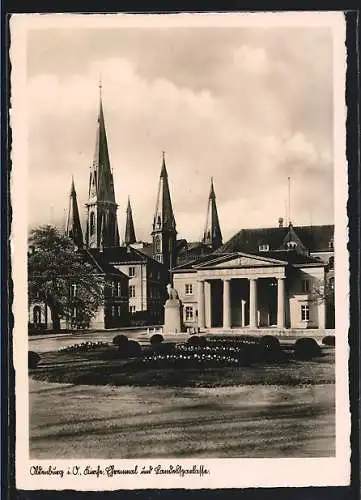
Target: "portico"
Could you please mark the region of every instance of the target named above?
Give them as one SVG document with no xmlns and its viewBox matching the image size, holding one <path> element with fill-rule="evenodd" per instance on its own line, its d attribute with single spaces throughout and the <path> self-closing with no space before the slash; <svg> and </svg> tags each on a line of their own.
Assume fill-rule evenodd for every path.
<svg viewBox="0 0 361 500">
<path fill-rule="evenodd" d="M 236 327 L 255 329 L 261 326 L 267 327 L 274 326 L 278 328 L 285 328 L 286 299 L 285 292 L 285 267 L 287 263 L 268 259 L 251 259 L 249 255 L 240 256 L 227 262 L 215 262 L 197 266 L 198 325 L 201 330 L 213 328 L 220 328 L 227 330 Z M 204 293 L 207 286 L 209 290 L 209 294 Z M 252 260 L 252 267 L 249 261 Z"/>
</svg>

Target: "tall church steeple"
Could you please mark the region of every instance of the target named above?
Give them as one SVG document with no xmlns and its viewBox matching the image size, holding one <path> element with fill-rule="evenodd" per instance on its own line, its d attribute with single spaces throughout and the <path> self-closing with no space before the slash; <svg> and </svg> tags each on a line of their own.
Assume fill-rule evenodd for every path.
<svg viewBox="0 0 361 500">
<path fill-rule="evenodd" d="M 117 205 L 115 200 L 114 183 L 113 176 L 110 165 L 109 155 L 102 100 L 101 85 L 100 86 L 99 110 L 96 137 L 96 144 L 94 158 L 90 171 L 88 203 L 86 204 L 88 213 L 87 223 L 86 242 L 87 246 L 92 248 L 109 247 L 115 247 L 119 246 L 119 234 L 116 215 L 117 209 Z"/>
<path fill-rule="evenodd" d="M 74 179 L 72 178 L 71 188 L 70 193 L 68 214 L 66 226 L 66 235 L 72 239 L 79 249 L 83 246 L 83 237 L 78 208 L 76 190 L 75 191 Z"/>
<path fill-rule="evenodd" d="M 213 182 L 213 178 L 211 178 L 211 187 L 209 196 L 208 201 L 206 222 L 204 234 L 203 239 L 203 243 L 208 246 L 215 250 L 222 245 L 222 235 L 218 215 L 216 203 L 216 199 Z"/>
<path fill-rule="evenodd" d="M 175 264 L 174 260 L 175 256 L 176 236 L 177 235 L 175 219 L 172 206 L 168 181 L 168 177 L 165 160 L 165 156 L 163 151 L 162 165 L 159 182 L 156 206 L 153 222 L 152 239 L 153 237 L 153 257 L 157 260 L 165 265 L 167 270 L 170 270 Z"/>
<path fill-rule="evenodd" d="M 136 239 L 134 225 L 132 213 L 132 209 L 131 207 L 130 200 L 128 197 L 128 203 L 126 213 L 126 223 L 125 234 L 124 243 L 127 245 L 131 244 L 136 242 Z"/>
</svg>

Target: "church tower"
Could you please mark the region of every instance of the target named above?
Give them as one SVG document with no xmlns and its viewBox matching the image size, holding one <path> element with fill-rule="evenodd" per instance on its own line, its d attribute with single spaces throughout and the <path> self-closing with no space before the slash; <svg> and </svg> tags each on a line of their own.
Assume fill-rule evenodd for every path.
<svg viewBox="0 0 361 500">
<path fill-rule="evenodd" d="M 136 239 L 134 225 L 132 213 L 132 209 L 131 207 L 130 200 L 128 197 L 128 203 L 126 213 L 126 221 L 125 236 L 124 241 L 125 245 L 127 245 L 132 244 L 136 242 Z"/>
<path fill-rule="evenodd" d="M 222 244 L 222 237 L 218 215 L 216 203 L 216 199 L 213 182 L 213 178 L 211 178 L 211 187 L 208 201 L 206 222 L 204 234 L 202 242 L 214 250 L 218 249 Z"/>
<path fill-rule="evenodd" d="M 152 239 L 153 237 L 153 257 L 160 262 L 163 263 L 168 271 L 175 265 L 175 252 L 177 231 L 171 200 L 168 181 L 168 176 L 165 161 L 164 152 L 163 154 L 162 167 L 159 182 L 158 192 L 155 212 L 153 222 Z"/>
<path fill-rule="evenodd" d="M 100 85 L 100 98 L 95 151 L 93 163 L 90 170 L 88 201 L 86 205 L 87 209 L 87 220 L 86 243 L 88 247 L 101 249 L 108 247 L 119 247 L 119 234 L 116 214 L 117 210 L 117 205 L 115 201 L 115 197 L 113 176 L 110 165 L 106 132 L 104 118 L 101 90 Z"/>
<path fill-rule="evenodd" d="M 83 237 L 78 208 L 76 190 L 75 191 L 74 179 L 72 178 L 71 188 L 69 200 L 69 205 L 67 221 L 66 226 L 66 235 L 74 241 L 78 248 L 81 248 L 83 245 Z"/>
</svg>

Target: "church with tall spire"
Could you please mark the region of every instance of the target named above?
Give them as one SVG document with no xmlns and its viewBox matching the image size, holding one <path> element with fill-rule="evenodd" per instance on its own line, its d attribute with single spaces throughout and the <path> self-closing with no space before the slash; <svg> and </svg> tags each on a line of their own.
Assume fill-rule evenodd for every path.
<svg viewBox="0 0 361 500">
<path fill-rule="evenodd" d="M 119 234 L 117 220 L 117 210 L 118 206 L 115 200 L 114 182 L 112 169 L 110 163 L 106 130 L 104 116 L 102 97 L 102 88 L 100 84 L 99 106 L 94 157 L 90 170 L 87 207 L 86 240 L 86 247 L 99 249 L 119 247 Z"/>
</svg>

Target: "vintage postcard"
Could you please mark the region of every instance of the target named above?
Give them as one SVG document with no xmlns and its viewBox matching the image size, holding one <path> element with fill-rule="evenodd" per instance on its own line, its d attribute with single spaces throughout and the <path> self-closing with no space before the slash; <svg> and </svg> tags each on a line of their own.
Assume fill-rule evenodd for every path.
<svg viewBox="0 0 361 500">
<path fill-rule="evenodd" d="M 12 162 L 11 181 L 12 226 L 11 241 L 14 290 L 14 365 L 16 376 L 16 488 L 94 490 L 162 488 L 229 488 L 350 484 L 350 422 L 348 388 L 349 271 L 348 266 L 346 124 L 345 83 L 346 68 L 345 23 L 343 13 L 291 13 L 139 15 L 71 14 L 13 15 L 10 22 Z"/>
</svg>

